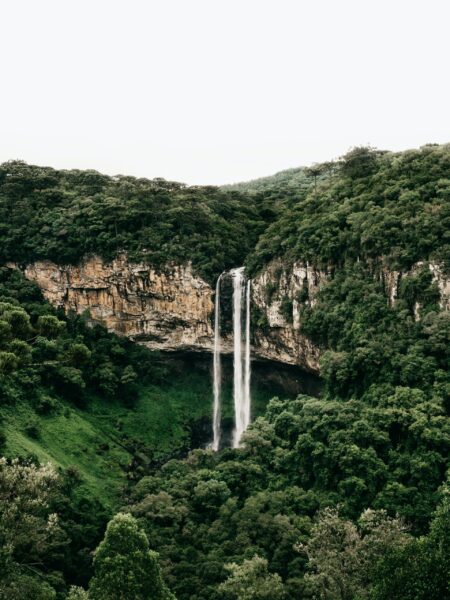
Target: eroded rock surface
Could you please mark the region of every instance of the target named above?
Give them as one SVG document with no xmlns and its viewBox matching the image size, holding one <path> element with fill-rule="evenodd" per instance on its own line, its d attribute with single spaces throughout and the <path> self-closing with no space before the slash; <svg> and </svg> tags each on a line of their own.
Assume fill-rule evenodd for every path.
<svg viewBox="0 0 450 600">
<path fill-rule="evenodd" d="M 71 310 L 79 314 L 89 311 L 90 318 L 105 325 L 110 331 L 126 336 L 155 350 L 210 350 L 213 332 L 209 318 L 213 310 L 211 287 L 201 279 L 193 275 L 190 265 L 185 266 L 171 265 L 159 270 L 145 264 L 128 262 L 124 255 L 108 264 L 98 257 L 93 257 L 76 266 L 61 266 L 48 261 L 40 261 L 26 267 L 25 276 L 39 285 L 46 299 L 56 307 L 62 307 L 67 312 Z"/>
<path fill-rule="evenodd" d="M 128 262 L 126 255 L 121 255 L 109 263 L 93 256 L 76 266 L 61 266 L 49 261 L 39 261 L 27 266 L 24 271 L 26 277 L 38 284 L 47 300 L 55 306 L 81 314 L 87 311 L 92 321 L 102 323 L 111 331 L 128 337 L 154 350 L 181 351 L 213 351 L 213 328 L 214 292 L 209 284 L 194 274 L 190 265 L 167 265 L 159 270 L 147 264 Z M 319 373 L 320 350 L 301 331 L 300 304 L 314 305 L 318 291 L 325 285 L 331 273 L 300 262 L 286 268 L 281 261 L 272 261 L 252 282 L 252 313 L 259 325 L 253 328 L 253 356 L 298 366 L 313 373 Z M 410 272 L 404 273 L 382 269 L 378 273 L 384 285 L 388 303 L 393 305 L 397 298 L 401 278 L 418 272 L 425 263 L 418 263 Z M 439 289 L 441 309 L 450 310 L 450 281 L 438 265 L 431 263 L 427 265 Z M 232 339 L 226 335 L 222 342 L 222 352 L 232 352 Z M 420 307 L 417 307 L 417 318 L 420 318 Z"/>
<path fill-rule="evenodd" d="M 306 264 L 296 263 L 288 270 L 284 268 L 281 262 L 274 260 L 253 282 L 252 287 L 253 291 L 252 298 L 254 304 L 266 320 L 265 326 L 254 331 L 256 350 L 260 356 L 288 364 L 299 365 L 307 370 L 315 373 L 319 373 L 319 349 L 305 336 L 301 333 L 300 308 L 300 303 L 314 305 L 317 292 L 327 282 L 328 274 Z"/>
</svg>

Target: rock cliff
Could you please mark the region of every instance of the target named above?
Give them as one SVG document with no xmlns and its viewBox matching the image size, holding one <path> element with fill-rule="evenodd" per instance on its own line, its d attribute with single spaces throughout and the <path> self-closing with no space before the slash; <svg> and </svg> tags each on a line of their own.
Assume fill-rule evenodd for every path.
<svg viewBox="0 0 450 600">
<path fill-rule="evenodd" d="M 123 254 L 109 264 L 98 257 L 93 257 L 76 266 L 61 266 L 48 261 L 40 261 L 27 266 L 24 271 L 27 278 L 37 283 L 48 301 L 55 306 L 81 314 L 88 310 L 91 320 L 104 324 L 109 330 L 144 344 L 155 350 L 210 350 L 213 333 L 209 317 L 213 310 L 212 293 L 209 285 L 193 274 L 190 266 L 168 265 L 162 271 L 145 264 L 128 262 Z"/>
<path fill-rule="evenodd" d="M 27 278 L 37 283 L 48 301 L 57 307 L 80 314 L 87 313 L 92 321 L 104 324 L 109 330 L 143 344 L 153 350 L 182 351 L 212 351 L 213 343 L 212 321 L 214 306 L 213 291 L 209 284 L 194 274 L 190 265 L 167 265 L 160 270 L 143 263 L 130 263 L 125 255 L 121 255 L 109 264 L 98 257 L 92 257 L 76 266 L 63 266 L 47 261 L 41 261 L 28 265 L 24 271 Z M 319 373 L 319 349 L 301 331 L 299 304 L 304 303 L 314 306 L 317 293 L 331 275 L 331 271 L 319 270 L 307 264 L 297 263 L 286 269 L 281 261 L 273 261 L 252 282 L 252 312 L 256 324 L 253 328 L 253 356 L 298 366 L 313 373 Z M 418 263 L 409 273 L 388 271 L 382 268 L 379 275 L 384 285 L 388 303 L 395 303 L 401 278 L 416 273 L 424 264 Z M 450 282 L 438 265 L 428 264 L 433 279 L 438 285 L 443 309 L 450 309 Z M 232 340 L 225 336 L 222 346 L 224 352 L 232 352 Z"/>
<path fill-rule="evenodd" d="M 108 264 L 99 257 L 92 257 L 76 266 L 62 266 L 49 261 L 39 261 L 29 265 L 24 270 L 25 276 L 38 284 L 47 300 L 56 307 L 81 314 L 86 313 L 92 321 L 104 324 L 109 330 L 143 344 L 153 350 L 180 351 L 212 351 L 213 345 L 212 319 L 214 306 L 212 289 L 206 282 L 193 274 L 191 266 L 169 265 L 159 270 L 145 264 L 129 262 L 124 254 Z M 307 282 L 312 298 L 323 278 L 322 274 L 309 268 L 298 267 L 290 274 L 277 275 L 277 291 L 269 301 L 266 296 L 266 289 L 279 266 L 274 263 L 254 281 L 252 301 L 266 316 L 269 327 L 256 329 L 254 333 L 254 356 L 300 366 L 311 372 L 318 372 L 318 351 L 309 340 L 300 334 L 298 317 L 292 324 L 279 313 L 280 298 L 287 294 L 292 295 L 295 307 L 297 291 Z M 225 337 L 222 346 L 224 352 L 232 352 L 232 340 Z"/>
<path fill-rule="evenodd" d="M 398 298 L 399 289 L 401 281 L 404 277 L 416 276 L 423 267 L 428 267 L 432 277 L 432 281 L 436 284 L 438 289 L 440 298 L 439 305 L 442 310 L 450 310 L 450 278 L 444 272 L 441 266 L 432 262 L 428 263 L 418 262 L 407 272 L 396 271 L 392 271 L 385 268 L 381 269 L 380 273 L 380 277 L 385 289 L 389 303 L 392 307 Z M 415 307 L 416 316 L 419 317 L 420 311 L 420 304 Z"/>
<path fill-rule="evenodd" d="M 264 324 L 254 330 L 254 342 L 259 356 L 289 364 L 299 365 L 305 369 L 314 373 L 319 373 L 319 349 L 307 338 L 301 332 L 300 312 L 299 308 L 301 303 L 307 303 L 313 307 L 318 290 L 325 284 L 329 274 L 302 263 L 295 263 L 290 269 L 286 270 L 280 261 L 273 261 L 252 283 L 252 302 L 262 316 Z"/>
</svg>

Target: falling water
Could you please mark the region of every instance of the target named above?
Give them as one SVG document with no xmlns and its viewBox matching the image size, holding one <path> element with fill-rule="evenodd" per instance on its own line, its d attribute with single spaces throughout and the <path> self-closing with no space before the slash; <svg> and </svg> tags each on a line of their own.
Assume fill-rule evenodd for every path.
<svg viewBox="0 0 450 600">
<path fill-rule="evenodd" d="M 251 280 L 248 280 L 246 290 L 246 320 L 245 343 L 245 363 L 244 386 L 244 407 L 243 430 L 245 431 L 250 423 L 251 415 L 251 407 L 250 384 L 251 373 L 250 358 L 250 307 L 251 285 Z"/>
<path fill-rule="evenodd" d="M 244 267 L 230 270 L 233 282 L 233 339 L 234 367 L 234 396 L 235 428 L 233 434 L 233 447 L 238 449 L 242 435 L 250 423 L 251 413 L 251 406 L 250 383 L 251 377 L 250 354 L 250 307 L 251 285 L 250 279 L 245 286 Z M 222 275 L 217 279 L 215 294 L 214 341 L 213 370 L 214 377 L 213 386 L 214 395 L 213 416 L 213 439 L 212 448 L 216 451 L 220 449 L 221 433 L 221 343 L 220 320 L 220 290 Z M 244 291 L 245 290 L 245 326 L 244 335 L 245 342 L 244 347 L 242 341 L 243 335 L 242 326 Z"/>
<path fill-rule="evenodd" d="M 213 388 L 214 392 L 213 421 L 213 442 L 212 446 L 213 450 L 218 451 L 220 445 L 221 429 L 220 425 L 221 415 L 221 353 L 220 324 L 220 286 L 222 275 L 220 275 L 216 283 L 215 296 L 214 338 L 213 372 L 214 376 Z"/>
<path fill-rule="evenodd" d="M 231 271 L 233 279 L 233 326 L 234 348 L 234 398 L 235 420 L 235 428 L 233 438 L 233 448 L 239 447 L 239 443 L 243 430 L 243 406 L 244 394 L 242 372 L 242 314 L 243 274 L 244 268 L 242 267 Z"/>
</svg>

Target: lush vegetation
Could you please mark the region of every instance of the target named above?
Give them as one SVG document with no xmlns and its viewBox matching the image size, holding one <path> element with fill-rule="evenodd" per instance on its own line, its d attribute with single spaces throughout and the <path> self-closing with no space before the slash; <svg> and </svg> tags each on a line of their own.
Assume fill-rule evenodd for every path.
<svg viewBox="0 0 450 600">
<path fill-rule="evenodd" d="M 190 448 L 194 421 L 210 413 L 209 395 L 205 389 L 205 377 L 194 371 L 189 378 L 192 387 L 185 389 L 186 371 L 172 363 L 98 327 L 88 327 L 81 317 L 61 315 L 42 299 L 39 289 L 25 280 L 19 272 L 3 268 L 0 272 L 0 441 L 2 453 L 9 457 L 0 463 L 0 542 L 1 598 L 20 599 L 65 597 L 68 582 L 86 585 L 91 572 L 91 552 L 100 539 L 107 520 L 119 503 L 125 487 L 153 468 L 163 457 Z M 180 374 L 175 383 L 167 383 L 169 369 Z"/>
<path fill-rule="evenodd" d="M 0 264 L 10 261 L 26 263 L 39 259 L 47 259 L 62 263 L 75 264 L 86 255 L 98 254 L 107 259 L 113 259 L 119 251 L 127 251 L 131 260 L 142 260 L 161 266 L 170 261 L 183 262 L 192 261 L 194 268 L 209 281 L 222 271 L 242 263 L 273 213 L 257 198 L 250 198 L 234 191 L 224 191 L 214 187 L 190 187 L 160 179 L 150 180 L 122 176 L 108 177 L 94 171 L 58 171 L 51 168 L 37 167 L 14 161 L 0 165 Z"/>
<path fill-rule="evenodd" d="M 5 481 L 0 503 L 5 511 L 0 518 L 10 529 L 0 533 L 0 544 L 5 552 L 5 579 L 0 588 L 0 597 L 4 599 L 65 597 L 68 584 L 87 585 L 92 571 L 90 554 L 98 542 L 108 519 L 120 505 L 126 489 L 173 455 L 184 455 L 192 446 L 208 443 L 211 433 L 211 399 L 209 371 L 201 361 L 196 362 L 189 358 L 162 356 L 107 332 L 104 328 L 88 326 L 83 317 L 57 311 L 44 301 L 37 286 L 27 281 L 19 271 L 3 267 L 0 271 L 0 452 L 10 459 L 2 464 Z M 262 410 L 270 394 L 262 385 L 254 388 L 257 412 Z M 46 540 L 49 515 L 56 515 L 58 544 Z M 227 384 L 224 389 L 224 418 L 229 420 L 231 415 L 231 387 Z M 16 507 L 8 507 L 9 496 L 21 498 Z M 14 525 L 20 517 L 25 530 L 20 535 Z M 40 535 L 36 540 L 36 550 L 31 549 L 31 537 Z M 27 506 L 33 509 L 30 518 L 26 517 Z M 48 467 L 51 462 L 57 470 Z"/>
<path fill-rule="evenodd" d="M 450 314 L 440 309 L 440 294 L 428 267 L 430 260 L 449 268 L 450 147 L 429 146 L 397 155 L 358 147 L 337 162 L 283 172 L 277 176 L 226 188 L 189 188 L 168 182 L 105 177 L 93 172 L 59 172 L 12 162 L 2 166 L 0 176 L 2 261 L 25 262 L 41 258 L 74 262 L 93 251 L 109 258 L 125 248 L 133 258 L 157 263 L 192 260 L 196 269 L 211 281 L 222 269 L 245 261 L 253 273 L 275 258 L 287 269 L 296 260 L 330 268 L 331 278 L 312 303 L 299 297 L 302 332 L 321 349 L 321 371 L 324 387 L 322 397 L 273 398 L 245 435 L 244 447 L 215 453 L 204 448 L 185 452 L 192 443 L 193 424 L 210 413 L 210 391 L 206 373 L 144 350 L 97 327 L 90 329 L 81 317 L 60 314 L 44 303 L 37 289 L 8 268 L 0 271 L 0 443 L 7 458 L 0 461 L 0 599 L 143 599 L 176 597 L 180 600 L 450 600 L 450 378 Z M 395 304 L 388 303 L 380 274 L 381 267 L 406 271 L 417 267 L 402 278 Z M 285 319 L 292 318 L 293 302 L 284 298 L 280 309 Z"/>
<path fill-rule="evenodd" d="M 228 598 L 389 598 L 389 589 L 396 589 L 399 598 L 448 598 L 449 553 L 445 548 L 445 532 L 449 525 L 445 486 L 450 446 L 449 315 L 439 309 L 439 294 L 428 269 L 427 259 L 445 263 L 448 253 L 445 235 L 448 228 L 449 148 L 430 147 L 396 156 L 358 148 L 337 164 L 318 166 L 308 174 L 314 185 L 294 185 L 295 193 L 286 195 L 281 217 L 266 229 L 248 263 L 255 270 L 274 258 L 282 258 L 285 268 L 295 260 L 335 266 L 333 275 L 312 306 L 307 302 L 299 309 L 303 332 L 322 348 L 321 371 L 327 388 L 322 399 L 300 397 L 295 401 L 273 400 L 265 417 L 254 423 L 242 451 L 225 451 L 219 457 L 202 452 L 193 453 L 188 461 L 167 463 L 159 473 L 142 479 L 132 491 L 130 509 L 141 521 L 161 556 L 164 573 L 179 599 Z M 380 265 L 406 270 L 419 260 L 426 262 L 412 274 L 403 278 L 395 306 L 389 306 L 379 274 Z M 341 551 L 353 557 L 346 570 L 331 560 Z M 273 200 L 284 188 L 265 189 Z M 439 505 L 438 514 L 429 534 L 430 519 Z M 326 511 L 339 506 L 339 514 Z M 287 315 L 293 308 L 282 305 Z M 392 569 L 390 559 L 400 566 Z"/>
<path fill-rule="evenodd" d="M 202 373 L 194 365 L 189 368 L 180 360 L 170 360 L 122 338 L 110 334 L 102 327 L 88 327 L 81 316 L 60 314 L 44 301 L 38 288 L 26 281 L 19 272 L 4 268 L 0 273 L 0 388 L 1 442 L 8 455 L 26 457 L 33 456 L 42 462 L 51 460 L 63 468 L 75 465 L 101 501 L 110 505 L 117 496 L 127 467 L 131 463 L 129 477 L 137 476 L 143 466 L 174 452 L 189 448 L 196 421 L 209 416 L 210 404 L 207 373 Z"/>
<path fill-rule="evenodd" d="M 450 146 L 426 146 L 421 149 L 396 154 L 379 152 L 364 148 L 357 148 L 335 163 L 320 165 L 309 171 L 313 185 L 300 187 L 277 218 L 262 235 L 248 262 L 251 269 L 256 270 L 275 257 L 283 257 L 285 261 L 302 260 L 318 266 L 342 265 L 350 261 L 381 261 L 393 269 L 408 269 L 417 261 L 427 259 L 444 262 L 449 269 L 450 244 L 449 240 L 450 220 Z"/>
<path fill-rule="evenodd" d="M 441 400 L 430 401 L 421 390 L 397 388 L 372 406 L 357 400 L 343 402 L 300 397 L 295 401 L 273 400 L 269 405 L 266 417 L 257 420 L 245 438 L 245 448 L 239 451 L 228 450 L 217 456 L 205 451 L 195 451 L 187 461 L 170 461 L 157 474 L 143 478 L 132 490 L 130 511 L 141 520 L 153 545 L 160 553 L 166 578 L 179 598 L 191 599 L 223 598 L 223 584 L 227 579 L 226 563 L 242 564 L 255 556 L 268 562 L 268 572 L 281 576 L 284 598 L 312 597 L 314 578 L 304 576 L 318 571 L 313 560 L 308 567 L 309 540 L 317 510 L 339 506 L 342 518 L 356 521 L 369 506 L 381 515 L 399 516 L 407 524 L 411 534 L 426 533 L 430 517 L 442 496 L 440 487 L 445 478 L 450 446 L 450 426 Z M 387 518 L 383 526 L 391 530 L 393 547 L 402 544 L 402 530 Z M 322 595 L 327 598 L 355 598 L 350 595 Z M 448 556 L 440 576 L 445 578 L 448 566 Z M 446 596 L 423 596 L 417 598 L 437 598 Z M 229 598 L 242 598 L 231 594 Z"/>
</svg>

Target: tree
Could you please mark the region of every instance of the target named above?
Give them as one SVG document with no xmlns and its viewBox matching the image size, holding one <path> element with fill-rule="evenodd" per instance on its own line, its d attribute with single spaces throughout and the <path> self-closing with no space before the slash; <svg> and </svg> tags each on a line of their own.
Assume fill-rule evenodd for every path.
<svg viewBox="0 0 450 600">
<path fill-rule="evenodd" d="M 242 564 L 231 563 L 224 567 L 230 572 L 228 579 L 219 586 L 219 590 L 228 598 L 235 600 L 283 600 L 286 596 L 284 587 L 280 575 L 269 573 L 267 560 L 256 555 L 251 560 L 244 560 Z"/>
<path fill-rule="evenodd" d="M 56 592 L 50 585 L 38 577 L 28 575 L 19 571 L 20 572 L 8 573 L 2 572 L 1 576 L 0 591 L 0 596 L 1 600 L 56 600 Z"/>
<path fill-rule="evenodd" d="M 340 518 L 336 509 L 327 508 L 320 513 L 311 533 L 311 537 L 305 546 L 299 546 L 308 555 L 310 572 L 306 577 L 317 597 L 323 600 L 361 600 L 370 598 L 374 568 L 386 553 L 393 548 L 398 548 L 405 545 L 409 538 L 405 532 L 405 527 L 399 519 L 389 518 L 385 511 L 366 510 L 361 516 L 357 525 L 350 521 Z"/>
<path fill-rule="evenodd" d="M 444 498 L 437 510 L 431 525 L 429 534 L 418 539 L 412 539 L 407 545 L 390 549 L 383 558 L 375 572 L 375 580 L 373 596 L 373 600 L 389 600 L 394 597 L 398 600 L 448 600 L 450 595 L 450 491 L 447 487 L 444 491 Z"/>
<path fill-rule="evenodd" d="M 341 157 L 342 165 L 342 172 L 352 179 L 364 177 L 371 174 L 375 167 L 377 157 L 380 153 L 373 148 L 361 146 L 352 148 L 347 154 Z"/>
<path fill-rule="evenodd" d="M 67 597 L 67 600 L 89 600 L 89 596 L 87 592 L 82 588 L 77 586 L 72 586 Z"/>
<path fill-rule="evenodd" d="M 97 548 L 94 558 L 94 566 L 95 574 L 90 583 L 89 590 L 89 597 L 93 600 L 169 600 L 174 598 L 163 583 L 157 559 L 158 554 L 149 549 L 149 543 L 146 535 L 139 527 L 136 519 L 129 514 L 119 513 L 109 522 L 104 539 Z"/>
<path fill-rule="evenodd" d="M 4 458 L 0 458 L 0 571 L 2 575 L 0 582 L 0 598 L 15 600 L 34 598 L 38 600 L 52 600 L 55 596 L 55 591 L 45 581 L 45 563 L 65 544 L 66 539 L 59 525 L 57 514 L 51 512 L 51 504 L 57 492 L 59 482 L 57 473 L 50 464 L 41 467 L 31 464 L 21 464 L 17 459 L 9 462 Z"/>
</svg>

